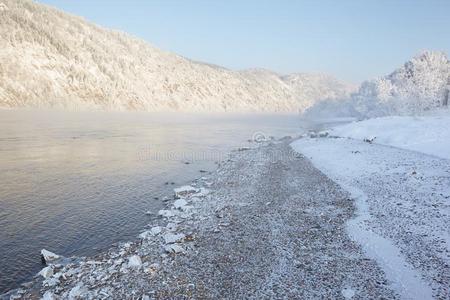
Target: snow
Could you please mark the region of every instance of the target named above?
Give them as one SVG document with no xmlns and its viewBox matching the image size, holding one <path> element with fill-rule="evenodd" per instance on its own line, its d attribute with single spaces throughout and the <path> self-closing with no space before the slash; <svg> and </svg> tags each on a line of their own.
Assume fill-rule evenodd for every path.
<svg viewBox="0 0 450 300">
<path fill-rule="evenodd" d="M 173 244 L 169 244 L 164 247 L 164 250 L 169 253 L 183 253 L 184 251 L 183 247 L 179 246 L 181 245 Z"/>
<path fill-rule="evenodd" d="M 0 11 L 8 11 L 9 10 L 8 7 L 9 6 L 7 6 L 3 3 L 0 2 Z"/>
<path fill-rule="evenodd" d="M 181 233 L 177 234 L 170 233 L 166 233 L 163 237 L 164 240 L 166 244 L 172 244 L 180 241 L 184 239 L 185 237 L 185 235 Z"/>
<path fill-rule="evenodd" d="M 53 268 L 52 266 L 49 266 L 45 267 L 37 274 L 40 275 L 46 279 L 51 278 L 49 277 L 53 276 Z"/>
<path fill-rule="evenodd" d="M 142 264 L 141 258 L 137 255 L 134 255 L 129 258 L 128 265 L 129 268 L 140 268 Z"/>
<path fill-rule="evenodd" d="M 402 134 L 413 133 L 414 122 L 423 122 L 433 129 L 430 136 L 444 122 L 438 117 L 431 117 L 430 121 L 417 120 L 409 125 L 414 118 L 396 118 L 376 119 L 348 125 L 332 130 L 332 134 L 352 136 L 359 139 L 334 138 L 301 139 L 291 144 L 293 149 L 309 158 L 315 166 L 349 193 L 357 206 L 357 216 L 347 223 L 347 230 L 351 238 L 359 243 L 369 257 L 376 260 L 397 292 L 405 299 L 430 299 L 434 296 L 443 296 L 446 292 L 445 282 L 448 271 L 446 262 L 448 258 L 445 254 L 450 251 L 448 226 L 450 219 L 450 161 L 418 152 L 376 144 L 381 141 L 408 149 L 412 149 L 407 139 Z M 377 136 L 373 143 L 367 143 L 362 139 L 372 135 Z M 417 127 L 418 142 L 425 136 Z M 429 152 L 431 148 L 424 146 L 416 149 Z M 399 124 L 412 127 L 407 129 L 397 126 Z M 436 139 L 436 143 L 443 142 Z"/>
<path fill-rule="evenodd" d="M 444 158 L 450 159 L 450 111 L 446 111 L 446 113 L 435 116 L 432 115 L 419 117 L 403 116 L 395 116 L 371 119 L 364 121 L 352 123 L 337 127 L 330 131 L 330 134 L 334 136 L 345 137 L 359 140 L 372 139 L 374 143 L 396 147 L 419 152 Z"/>
<path fill-rule="evenodd" d="M 45 262 L 48 262 L 56 260 L 60 258 L 60 256 L 56 254 L 45 249 L 42 249 L 41 252 L 41 256 L 44 258 Z"/>
<path fill-rule="evenodd" d="M 200 191 L 194 195 L 197 197 L 204 197 L 210 193 L 210 191 L 208 189 L 204 188 L 200 188 Z"/>
<path fill-rule="evenodd" d="M 194 61 L 156 48 L 144 41 L 121 32 L 105 29 L 82 19 L 31 1 L 2 0 L 8 5 L 0 5 L 0 11 L 9 10 L 1 15 L 0 39 L 1 53 L 0 107 L 51 107 L 75 110 L 125 110 L 158 111 L 222 112 L 226 111 L 295 112 L 305 109 L 320 99 L 346 96 L 354 87 L 328 75 L 318 74 L 295 74 L 284 76 L 265 70 L 232 71 L 222 67 Z"/>
<path fill-rule="evenodd" d="M 180 198 L 187 196 L 191 194 L 199 192 L 199 189 L 196 188 L 188 185 L 184 186 L 183 186 L 174 189 L 175 197 Z"/>
<path fill-rule="evenodd" d="M 170 210 L 159 210 L 158 215 L 164 217 L 169 218 L 174 216 L 177 214 L 174 211 Z"/>
<path fill-rule="evenodd" d="M 143 239 L 147 239 L 153 236 L 155 236 L 162 232 L 162 228 L 159 226 L 154 226 L 149 230 L 145 231 L 140 234 L 139 233 L 139 238 Z"/>
<path fill-rule="evenodd" d="M 415 115 L 439 108 L 448 106 L 450 86 L 450 63 L 446 53 L 437 51 L 424 51 L 407 62 L 402 66 L 390 74 L 379 78 L 363 82 L 358 91 L 347 98 L 340 98 L 328 99 L 317 102 L 305 111 L 304 116 L 309 119 L 314 119 L 328 117 L 356 117 L 362 119 L 393 115 Z"/>
<path fill-rule="evenodd" d="M 345 288 L 342 290 L 342 294 L 345 299 L 350 299 L 355 295 L 355 291 L 353 289 L 349 288 Z"/>
<path fill-rule="evenodd" d="M 357 217 L 348 222 L 348 232 L 351 238 L 359 243 L 363 248 L 368 256 L 376 259 L 386 274 L 388 278 L 395 279 L 392 283 L 396 290 L 402 292 L 400 293 L 408 299 L 432 299 L 431 289 L 425 284 L 420 281 L 420 275 L 416 272 L 412 266 L 408 264 L 398 248 L 388 239 L 376 234 L 371 229 L 366 226 L 366 222 L 371 219 L 367 202 L 367 197 L 362 191 L 350 186 L 346 186 L 341 182 L 341 186 L 348 191 L 356 202 L 357 206 Z"/>
<path fill-rule="evenodd" d="M 162 228 L 159 226 L 155 226 L 151 228 L 150 231 L 152 235 L 158 235 L 160 232 L 161 234 Z"/>
<path fill-rule="evenodd" d="M 55 300 L 55 298 L 54 294 L 50 291 L 46 291 L 43 296 L 42 299 L 43 300 Z"/>
<path fill-rule="evenodd" d="M 87 292 L 87 290 L 83 283 L 80 283 L 71 289 L 68 295 L 68 299 L 71 300 L 79 299 L 82 298 L 83 294 Z"/>
<path fill-rule="evenodd" d="M 166 225 L 166 229 L 169 231 L 176 231 L 178 227 L 175 223 L 169 222 L 171 223 L 169 223 Z"/>
<path fill-rule="evenodd" d="M 176 209 L 180 209 L 187 205 L 189 203 L 184 199 L 179 199 L 175 201 L 174 204 L 173 204 Z"/>
</svg>

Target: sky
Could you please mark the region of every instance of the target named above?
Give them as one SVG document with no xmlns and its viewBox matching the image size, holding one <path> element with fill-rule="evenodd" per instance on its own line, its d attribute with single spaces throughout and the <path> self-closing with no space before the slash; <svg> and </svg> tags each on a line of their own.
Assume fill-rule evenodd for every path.
<svg viewBox="0 0 450 300">
<path fill-rule="evenodd" d="M 102 26 L 123 31 L 143 39 L 157 47 L 193 59 L 223 66 L 231 69 L 264 68 L 283 74 L 298 72 L 317 72 L 328 73 L 344 80 L 356 83 L 389 73 L 415 55 L 427 49 L 444 51 L 450 54 L 450 0 L 256 0 L 51 0 L 37 0 L 73 14 L 79 15 Z"/>
</svg>

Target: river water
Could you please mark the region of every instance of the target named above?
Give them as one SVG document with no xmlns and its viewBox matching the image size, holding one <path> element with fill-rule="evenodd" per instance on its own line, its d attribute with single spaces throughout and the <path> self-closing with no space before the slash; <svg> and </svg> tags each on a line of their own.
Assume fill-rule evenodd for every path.
<svg viewBox="0 0 450 300">
<path fill-rule="evenodd" d="M 0 110 L 0 294 L 28 280 L 43 267 L 40 261 L 40 250 L 44 248 L 65 256 L 75 255 L 79 256 L 90 255 L 107 248 L 117 242 L 135 239 L 137 235 L 152 218 L 144 213 L 148 210 L 157 212 L 163 205 L 161 198 L 171 194 L 173 188 L 203 175 L 200 171 L 214 171 L 217 161 L 224 159 L 230 150 L 249 145 L 248 139 L 274 136 L 297 135 L 302 132 L 300 119 L 295 115 L 238 114 L 240 115 L 155 113 L 75 113 L 48 111 L 28 111 Z"/>
</svg>

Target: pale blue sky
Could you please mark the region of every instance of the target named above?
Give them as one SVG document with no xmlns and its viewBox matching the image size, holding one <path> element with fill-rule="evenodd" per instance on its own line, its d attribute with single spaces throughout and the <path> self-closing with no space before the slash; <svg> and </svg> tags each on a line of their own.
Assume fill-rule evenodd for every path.
<svg viewBox="0 0 450 300">
<path fill-rule="evenodd" d="M 421 50 L 429 49 L 450 52 L 450 0 L 290 0 L 239 0 L 60 0 L 38 0 L 77 15 L 104 26 L 122 30 L 146 40 L 155 46 L 193 59 L 221 65 L 233 69 L 240 69 L 258 67 L 270 69 L 283 74 L 294 72 L 325 72 L 355 83 L 388 73 Z"/>
</svg>

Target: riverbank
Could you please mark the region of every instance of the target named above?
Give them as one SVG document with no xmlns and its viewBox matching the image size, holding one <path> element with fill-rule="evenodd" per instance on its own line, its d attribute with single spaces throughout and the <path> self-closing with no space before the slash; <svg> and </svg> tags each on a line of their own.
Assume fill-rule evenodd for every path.
<svg viewBox="0 0 450 300">
<path fill-rule="evenodd" d="M 191 184 L 192 189 L 177 190 L 179 199 L 167 204 L 167 209 L 159 212 L 161 218 L 150 226 L 136 241 L 123 244 L 94 257 L 82 258 L 65 265 L 56 262 L 48 274 L 54 273 L 42 282 L 42 275 L 17 292 L 18 297 L 28 299 L 89 298 L 93 299 L 124 298 L 146 299 L 155 298 L 212 298 L 216 297 L 235 298 L 288 297 L 305 298 L 318 297 L 333 298 L 357 296 L 363 298 L 398 297 L 390 288 L 383 272 L 373 260 L 367 258 L 360 247 L 347 236 L 345 229 L 346 222 L 354 216 L 355 206 L 348 194 L 314 167 L 306 158 L 293 152 L 289 145 L 293 140 L 285 139 L 252 149 L 245 148 L 232 153 L 229 159 L 221 164 L 217 171 L 207 177 L 202 177 Z"/>
<path fill-rule="evenodd" d="M 392 287 L 405 299 L 450 299 L 450 164 L 449 155 L 450 119 L 447 110 L 437 114 L 419 117 L 385 117 L 347 124 L 319 134 L 323 138 L 304 138 L 296 141 L 291 145 L 295 150 L 304 155 L 321 171 L 351 194 L 357 206 L 357 218 L 351 220 L 347 225 L 347 233 L 353 240 L 362 245 L 367 256 L 375 260 L 385 273 Z"/>
</svg>

